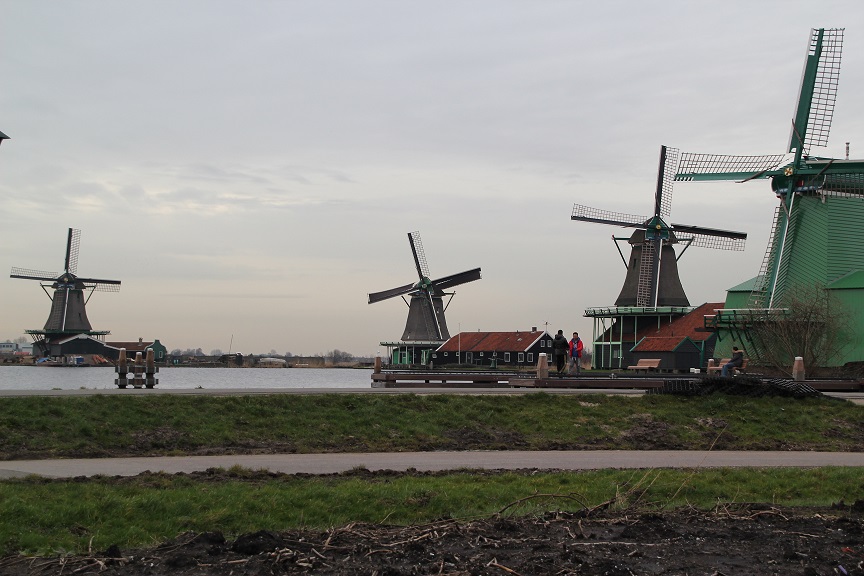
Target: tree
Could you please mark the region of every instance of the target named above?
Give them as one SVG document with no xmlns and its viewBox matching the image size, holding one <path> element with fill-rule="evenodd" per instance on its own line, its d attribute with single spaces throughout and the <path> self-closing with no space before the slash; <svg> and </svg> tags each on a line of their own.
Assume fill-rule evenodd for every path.
<svg viewBox="0 0 864 576">
<path fill-rule="evenodd" d="M 217 348 L 212 350 L 211 349 L 210 356 L 222 356 L 223 353 L 222 350 Z"/>
<path fill-rule="evenodd" d="M 805 369 L 810 369 L 826 366 L 840 354 L 851 338 L 851 327 L 848 315 L 844 307 L 831 292 L 823 286 L 818 285 L 798 286 L 787 291 L 779 301 L 777 308 L 755 319 L 750 327 L 749 338 L 753 346 L 748 352 L 759 363 L 791 375 L 794 357 L 803 357 Z"/>
<path fill-rule="evenodd" d="M 341 351 L 337 349 L 335 349 L 327 353 L 326 358 L 330 359 L 333 364 L 344 362 L 348 362 L 353 360 L 354 356 L 350 353 Z"/>
</svg>

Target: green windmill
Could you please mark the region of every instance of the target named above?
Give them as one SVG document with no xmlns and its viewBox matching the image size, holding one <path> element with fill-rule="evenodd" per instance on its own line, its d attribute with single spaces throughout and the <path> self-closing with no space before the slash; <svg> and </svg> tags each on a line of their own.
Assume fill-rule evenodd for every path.
<svg viewBox="0 0 864 576">
<path fill-rule="evenodd" d="M 791 134 L 786 152 L 782 154 L 755 156 L 697 154 L 683 153 L 675 181 L 699 181 L 771 179 L 771 188 L 779 200 L 774 215 L 768 247 L 757 276 L 745 285 L 749 293 L 745 308 L 736 313 L 742 322 L 736 324 L 735 313 L 721 313 L 714 321 L 716 327 L 734 328 L 744 326 L 746 317 L 766 313 L 782 306 L 784 294 L 797 287 L 813 285 L 842 289 L 847 298 L 853 294 L 847 289 L 854 289 L 856 299 L 864 295 L 864 201 L 864 160 L 851 160 L 847 159 L 825 158 L 811 155 L 812 148 L 827 146 L 837 93 L 844 29 L 811 29 L 797 106 L 792 119 Z M 855 330 L 864 338 L 864 315 Z"/>
</svg>

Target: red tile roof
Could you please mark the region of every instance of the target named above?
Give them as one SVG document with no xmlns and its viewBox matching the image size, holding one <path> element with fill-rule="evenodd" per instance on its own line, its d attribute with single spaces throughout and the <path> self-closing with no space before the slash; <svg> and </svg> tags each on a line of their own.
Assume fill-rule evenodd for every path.
<svg viewBox="0 0 864 576">
<path fill-rule="evenodd" d="M 642 339 L 632 350 L 634 352 L 673 352 L 687 337 L 669 336 L 667 337 L 647 337 Z"/>
<path fill-rule="evenodd" d="M 643 337 L 662 338 L 675 336 L 679 342 L 686 336 L 695 342 L 707 340 L 714 333 L 704 329 L 704 316 L 713 314 L 715 309 L 720 309 L 724 308 L 724 303 L 705 303 L 685 315 L 675 319 L 669 323 L 661 325 L 659 329 L 652 327 L 641 330 L 637 337 L 637 341 Z"/>
<path fill-rule="evenodd" d="M 439 348 L 437 351 L 456 352 L 460 350 L 464 352 L 473 351 L 525 351 L 541 337 L 546 333 L 542 331 L 519 331 L 517 332 L 466 332 L 453 336 Z"/>
</svg>

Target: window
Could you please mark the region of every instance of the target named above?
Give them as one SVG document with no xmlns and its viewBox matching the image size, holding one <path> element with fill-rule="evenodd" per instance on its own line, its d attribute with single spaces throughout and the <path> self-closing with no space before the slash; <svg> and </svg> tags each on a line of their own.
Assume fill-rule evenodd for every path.
<svg viewBox="0 0 864 576">
<path fill-rule="evenodd" d="M 545 347 L 545 340 L 541 340 L 540 343 L 540 348 Z"/>
<path fill-rule="evenodd" d="M 527 357 L 527 361 L 530 363 L 534 362 L 533 361 L 533 358 L 534 354 L 532 353 L 528 353 Z"/>
<path fill-rule="evenodd" d="M 444 352 L 444 355 L 445 357 L 448 356 L 448 352 Z"/>
<path fill-rule="evenodd" d="M 524 355 L 525 357 L 524 353 L 520 352 L 519 354 L 518 352 L 518 361 L 519 363 L 523 363 L 525 360 Z"/>
<path fill-rule="evenodd" d="M 505 352 L 504 355 L 504 361 L 506 362 L 510 362 L 510 354 L 509 352 Z"/>
</svg>

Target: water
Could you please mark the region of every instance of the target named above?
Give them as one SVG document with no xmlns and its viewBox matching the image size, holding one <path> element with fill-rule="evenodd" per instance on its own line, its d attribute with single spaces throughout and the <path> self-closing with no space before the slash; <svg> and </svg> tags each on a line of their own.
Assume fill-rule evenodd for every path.
<svg viewBox="0 0 864 576">
<path fill-rule="evenodd" d="M 157 388 L 170 389 L 193 389 L 197 388 L 214 389 L 273 388 L 370 388 L 372 369 L 294 368 L 273 369 L 269 368 L 193 368 L 159 367 Z M 4 366 L 0 368 L 0 390 L 102 389 L 117 388 L 114 382 L 116 376 L 113 367 L 92 367 L 78 368 L 56 367 Z"/>
</svg>

